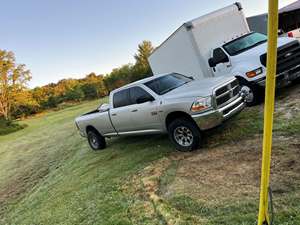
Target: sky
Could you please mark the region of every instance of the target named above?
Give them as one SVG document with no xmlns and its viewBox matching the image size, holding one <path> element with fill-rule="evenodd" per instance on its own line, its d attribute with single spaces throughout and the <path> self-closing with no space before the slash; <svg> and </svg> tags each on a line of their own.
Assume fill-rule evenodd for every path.
<svg viewBox="0 0 300 225">
<path fill-rule="evenodd" d="M 98 74 L 107 74 L 114 68 L 134 61 L 133 56 L 136 52 L 137 46 L 143 40 L 150 40 L 156 47 L 163 41 L 176 29 L 183 23 L 212 11 L 234 3 L 235 0 L 142 0 L 30 0 L 23 1 L 19 0 L 0 0 L 1 11 L 0 16 L 1 25 L 0 34 L 0 49 L 14 52 L 18 63 L 24 63 L 31 70 L 32 78 L 29 84 L 31 88 L 47 84 L 65 78 L 80 78 L 91 72 Z M 246 16 L 250 16 L 267 12 L 267 0 L 241 0 Z M 281 7 L 294 2 L 294 0 L 279 0 Z"/>
</svg>

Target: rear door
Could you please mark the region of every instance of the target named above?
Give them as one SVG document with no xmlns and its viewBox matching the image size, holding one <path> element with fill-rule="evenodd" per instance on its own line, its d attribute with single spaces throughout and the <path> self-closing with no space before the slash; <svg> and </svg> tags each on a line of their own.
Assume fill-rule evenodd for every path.
<svg viewBox="0 0 300 225">
<path fill-rule="evenodd" d="M 130 88 L 130 97 L 132 104 L 131 113 L 130 111 L 131 116 L 135 129 L 136 130 L 141 132 L 145 131 L 146 132 L 158 132 L 162 130 L 163 125 L 160 119 L 159 113 L 158 112 L 159 100 L 149 93 L 143 88 L 139 86 L 134 87 Z M 148 99 L 152 99 L 151 101 L 139 102 L 139 99 L 143 99 L 141 98 Z"/>
</svg>

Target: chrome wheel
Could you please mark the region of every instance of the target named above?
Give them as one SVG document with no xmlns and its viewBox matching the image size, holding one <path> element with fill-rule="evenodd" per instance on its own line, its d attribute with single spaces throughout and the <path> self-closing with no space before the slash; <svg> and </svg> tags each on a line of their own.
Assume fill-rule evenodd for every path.
<svg viewBox="0 0 300 225">
<path fill-rule="evenodd" d="M 96 135 L 92 134 L 92 136 L 91 134 L 89 140 L 90 138 L 90 144 L 91 144 L 93 148 L 97 149 L 99 147 L 99 143 L 98 139 Z"/>
<path fill-rule="evenodd" d="M 188 128 L 183 126 L 178 126 L 174 131 L 173 135 L 175 140 L 179 145 L 187 147 L 192 145 L 193 141 L 193 135 L 192 131 Z"/>
<path fill-rule="evenodd" d="M 245 96 L 245 101 L 248 103 L 252 103 L 254 100 L 254 94 L 251 88 L 247 86 L 243 86 L 241 87 L 241 91 Z"/>
</svg>

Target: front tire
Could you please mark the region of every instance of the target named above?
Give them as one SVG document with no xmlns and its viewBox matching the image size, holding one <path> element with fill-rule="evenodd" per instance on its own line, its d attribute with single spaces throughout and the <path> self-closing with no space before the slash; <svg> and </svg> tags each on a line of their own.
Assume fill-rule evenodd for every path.
<svg viewBox="0 0 300 225">
<path fill-rule="evenodd" d="M 188 119 L 184 118 L 178 118 L 173 121 L 169 124 L 168 129 L 169 137 L 171 141 L 175 146 L 177 150 L 184 152 L 187 152 L 192 151 L 198 148 L 202 142 L 202 136 L 200 131 L 197 125 L 192 121 Z"/>
<path fill-rule="evenodd" d="M 89 132 L 88 130 L 87 136 L 88 142 L 91 148 L 95 151 L 103 149 L 106 147 L 106 143 L 105 138 L 96 131 L 94 130 L 90 130 Z"/>
<path fill-rule="evenodd" d="M 263 92 L 260 88 L 256 86 L 245 82 L 241 82 L 241 90 L 246 96 L 245 101 L 247 106 L 253 106 L 257 105 L 262 102 L 263 98 Z"/>
</svg>

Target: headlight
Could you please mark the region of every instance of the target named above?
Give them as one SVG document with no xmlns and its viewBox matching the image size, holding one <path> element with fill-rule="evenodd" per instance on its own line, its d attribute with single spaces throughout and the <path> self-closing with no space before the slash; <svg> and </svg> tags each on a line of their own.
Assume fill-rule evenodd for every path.
<svg viewBox="0 0 300 225">
<path fill-rule="evenodd" d="M 248 72 L 246 72 L 246 76 L 249 78 L 252 78 L 258 75 L 263 73 L 263 71 L 262 67 L 260 67 L 256 69 Z"/>
<path fill-rule="evenodd" d="M 208 97 L 200 97 L 192 104 L 191 109 L 192 112 L 198 112 L 203 111 L 211 107 L 211 98 L 210 96 Z"/>
</svg>

